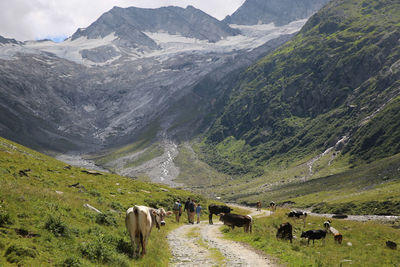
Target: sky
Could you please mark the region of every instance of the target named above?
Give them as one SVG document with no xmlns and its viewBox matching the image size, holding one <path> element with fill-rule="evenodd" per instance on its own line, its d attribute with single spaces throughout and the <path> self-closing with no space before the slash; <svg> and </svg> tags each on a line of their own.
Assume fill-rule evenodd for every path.
<svg viewBox="0 0 400 267">
<path fill-rule="evenodd" d="M 246 0 L 0 0 L 0 35 L 7 38 L 13 38 L 19 41 L 43 39 L 48 38 L 56 41 L 60 41 L 67 37 L 71 36 L 78 28 L 83 28 L 88 26 L 104 13 L 109 10 L 114 6 L 125 7 L 133 6 L 147 8 L 154 8 L 171 5 L 184 7 L 191 5 L 202 10 L 218 19 L 222 19 L 226 16 L 232 14 Z"/>
</svg>

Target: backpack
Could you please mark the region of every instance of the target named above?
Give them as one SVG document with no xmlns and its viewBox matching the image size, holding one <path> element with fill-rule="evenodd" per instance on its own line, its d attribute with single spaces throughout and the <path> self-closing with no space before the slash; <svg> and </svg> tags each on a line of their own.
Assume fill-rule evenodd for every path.
<svg viewBox="0 0 400 267">
<path fill-rule="evenodd" d="M 178 211 L 180 207 L 180 203 L 176 202 L 175 202 L 173 206 L 173 210 Z"/>
<path fill-rule="evenodd" d="M 189 205 L 189 210 L 190 212 L 194 212 L 195 210 L 195 206 L 193 202 L 190 202 Z"/>
</svg>

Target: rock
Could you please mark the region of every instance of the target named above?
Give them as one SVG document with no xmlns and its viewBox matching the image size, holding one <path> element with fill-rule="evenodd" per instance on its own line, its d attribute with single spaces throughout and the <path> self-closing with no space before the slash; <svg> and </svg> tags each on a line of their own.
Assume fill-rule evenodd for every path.
<svg viewBox="0 0 400 267">
<path fill-rule="evenodd" d="M 387 247 L 394 250 L 397 249 L 397 244 L 395 242 L 391 241 L 387 241 L 386 244 Z"/>
<path fill-rule="evenodd" d="M 160 190 L 165 192 L 169 192 L 169 190 L 164 188 L 160 188 Z"/>
<path fill-rule="evenodd" d="M 349 218 L 348 217 L 348 216 L 344 214 L 336 214 L 332 215 L 332 218 L 341 219 Z"/>
<path fill-rule="evenodd" d="M 102 175 L 102 173 L 96 171 L 86 170 L 82 170 L 81 172 L 88 174 L 97 176 L 98 175 Z"/>
<path fill-rule="evenodd" d="M 350 246 L 351 248 L 352 244 L 351 242 L 347 242 L 347 246 Z"/>
<path fill-rule="evenodd" d="M 19 173 L 20 177 L 24 176 L 29 177 L 29 175 L 27 173 L 31 171 L 31 169 L 27 169 L 23 170 L 20 170 Z"/>
<path fill-rule="evenodd" d="M 146 190 L 139 190 L 142 192 L 150 194 L 152 192 L 150 192 Z"/>
<path fill-rule="evenodd" d="M 86 208 L 87 208 L 96 212 L 97 213 L 103 213 L 97 209 L 89 204 L 87 203 L 86 202 L 83 206 Z"/>
<path fill-rule="evenodd" d="M 58 194 L 61 195 L 65 192 L 60 191 L 54 191 Z"/>
</svg>

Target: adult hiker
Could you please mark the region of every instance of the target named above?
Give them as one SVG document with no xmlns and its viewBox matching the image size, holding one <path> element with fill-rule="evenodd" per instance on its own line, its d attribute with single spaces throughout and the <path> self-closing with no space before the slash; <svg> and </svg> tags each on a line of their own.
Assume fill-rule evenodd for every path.
<svg viewBox="0 0 400 267">
<path fill-rule="evenodd" d="M 195 208 L 195 203 L 193 199 L 189 202 L 188 211 L 189 209 L 189 223 L 194 224 Z"/>
<path fill-rule="evenodd" d="M 179 199 L 177 200 L 176 201 L 173 206 L 173 213 L 175 214 L 176 222 L 179 223 L 181 214 L 182 214 L 182 206 Z"/>
<path fill-rule="evenodd" d="M 257 211 L 261 211 L 261 201 L 258 201 L 256 205 L 257 205 Z"/>
<path fill-rule="evenodd" d="M 190 216 L 189 207 L 190 199 L 189 197 L 185 203 L 184 207 L 184 211 L 186 211 L 188 219 L 188 223 L 190 223 Z"/>
<path fill-rule="evenodd" d="M 196 208 L 197 220 L 197 224 L 201 223 L 200 222 L 200 217 L 202 208 L 200 203 L 199 202 Z"/>
</svg>

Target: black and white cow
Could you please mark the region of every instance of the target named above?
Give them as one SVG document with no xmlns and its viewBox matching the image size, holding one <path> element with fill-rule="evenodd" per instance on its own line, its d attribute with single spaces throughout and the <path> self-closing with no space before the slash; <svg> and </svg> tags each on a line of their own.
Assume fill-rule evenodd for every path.
<svg viewBox="0 0 400 267">
<path fill-rule="evenodd" d="M 303 221 L 304 227 L 306 222 L 307 213 L 302 211 L 297 211 L 293 210 L 289 212 L 288 215 L 289 218 L 302 219 Z"/>
</svg>

